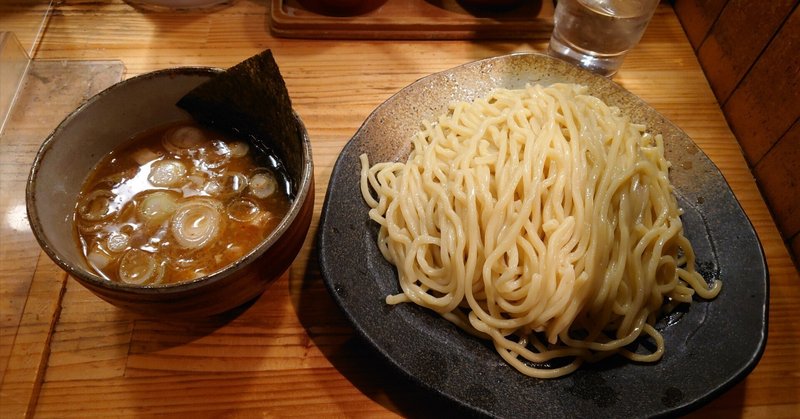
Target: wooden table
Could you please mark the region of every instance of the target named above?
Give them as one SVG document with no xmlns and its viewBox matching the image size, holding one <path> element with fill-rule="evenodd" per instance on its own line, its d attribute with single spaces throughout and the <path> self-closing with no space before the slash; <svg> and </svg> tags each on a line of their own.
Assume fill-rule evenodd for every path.
<svg viewBox="0 0 800 419">
<path fill-rule="evenodd" d="M 267 2 L 242 0 L 229 7 L 210 12 L 144 13 L 118 0 L 57 2 L 34 57 L 36 61 L 121 60 L 129 77 L 152 70 L 183 65 L 230 66 L 268 47 L 274 52 L 297 110 L 306 123 L 313 142 L 316 183 L 315 216 L 305 246 L 288 273 L 272 284 L 259 300 L 238 315 L 223 320 L 177 325 L 125 312 L 100 300 L 64 274 L 41 252 L 24 220 L 24 183 L 32 159 L 43 138 L 3 138 L 1 146 L 0 305 L 2 312 L 0 342 L 0 417 L 34 416 L 52 417 L 184 415 L 243 416 L 420 416 L 448 412 L 448 406 L 390 369 L 355 333 L 328 295 L 318 271 L 315 248 L 316 225 L 330 174 L 338 153 L 372 109 L 401 88 L 423 76 L 473 60 L 519 51 L 544 51 L 547 37 L 501 41 L 412 41 L 283 39 L 270 36 Z M 720 168 L 759 234 L 768 262 L 771 286 L 769 337 L 765 354 L 754 371 L 742 382 L 697 412 L 696 416 L 800 417 L 800 280 L 740 151 L 676 17 L 668 4 L 662 4 L 640 45 L 629 56 L 615 80 L 651 104 L 688 133 Z M 54 127 L 64 115 L 39 111 L 48 117 L 35 125 Z M 49 106 L 45 97 L 38 106 Z"/>
</svg>

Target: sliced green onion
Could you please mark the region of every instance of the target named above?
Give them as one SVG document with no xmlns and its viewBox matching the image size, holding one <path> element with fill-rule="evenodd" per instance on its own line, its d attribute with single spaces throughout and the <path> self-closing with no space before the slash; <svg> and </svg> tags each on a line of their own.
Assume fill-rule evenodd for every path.
<svg viewBox="0 0 800 419">
<path fill-rule="evenodd" d="M 116 231 L 109 234 L 106 240 L 106 245 L 109 251 L 114 253 L 118 253 L 123 251 L 127 249 L 129 245 L 130 241 L 130 236 L 120 231 Z"/>
<path fill-rule="evenodd" d="M 164 266 L 160 264 L 155 255 L 138 249 L 131 249 L 124 254 L 120 261 L 118 273 L 121 280 L 125 283 L 139 285 L 159 283 L 163 277 L 164 271 Z"/>
<path fill-rule="evenodd" d="M 244 174 L 237 172 L 228 172 L 221 176 L 211 180 L 204 185 L 202 189 L 207 195 L 215 197 L 221 200 L 226 200 L 242 193 L 246 188 L 248 184 L 248 179 Z"/>
<path fill-rule="evenodd" d="M 249 151 L 249 146 L 246 142 L 238 141 L 227 143 L 229 151 L 230 158 L 240 158 L 246 156 Z"/>
<path fill-rule="evenodd" d="M 189 126 L 180 126 L 167 131 L 164 136 L 162 142 L 166 149 L 171 152 L 180 154 L 189 149 L 197 148 L 208 142 L 208 139 L 205 134 L 200 128 Z"/>
<path fill-rule="evenodd" d="M 196 174 L 192 174 L 187 177 L 187 182 L 181 186 L 182 195 L 185 197 L 190 197 L 200 195 L 205 195 L 203 188 L 206 181 L 204 177 L 200 175 Z"/>
<path fill-rule="evenodd" d="M 221 204 L 213 200 L 200 198 L 193 199 L 180 205 L 173 216 L 170 225 L 170 230 L 177 244 L 182 247 L 191 249 L 195 249 L 203 247 L 212 242 L 222 229 Z"/>
<path fill-rule="evenodd" d="M 236 199 L 230 202 L 227 207 L 227 211 L 229 218 L 239 222 L 251 222 L 258 216 L 261 211 L 257 204 L 251 200 L 246 198 L 239 198 L 241 199 Z"/>
<path fill-rule="evenodd" d="M 215 179 L 211 180 L 204 185 L 203 186 L 202 191 L 211 196 L 215 196 L 219 195 L 222 191 L 223 187 L 219 180 Z"/>
<path fill-rule="evenodd" d="M 230 153 L 227 144 L 223 141 L 212 141 L 211 147 L 205 147 L 197 149 L 192 155 L 195 160 L 193 164 L 202 170 L 217 169 L 228 163 L 230 159 Z"/>
<path fill-rule="evenodd" d="M 244 174 L 236 172 L 227 172 L 223 177 L 223 184 L 224 190 L 237 194 L 241 193 L 248 185 L 248 178 Z"/>
<path fill-rule="evenodd" d="M 184 164 L 176 160 L 160 160 L 155 162 L 151 165 L 150 172 L 148 176 L 148 179 L 153 185 L 161 187 L 167 187 L 174 186 L 185 183 L 187 179 L 187 170 Z"/>
<path fill-rule="evenodd" d="M 151 226 L 162 224 L 165 220 L 169 219 L 178 207 L 178 194 L 172 191 L 157 190 L 147 192 L 138 207 L 138 217 Z"/>
<path fill-rule="evenodd" d="M 95 190 L 80 199 L 78 207 L 78 215 L 83 219 L 89 221 L 99 221 L 107 219 L 118 211 L 119 207 L 115 200 L 116 196 L 111 191 L 99 189 L 101 190 Z"/>
<path fill-rule="evenodd" d="M 273 174 L 266 170 L 260 170 L 251 176 L 249 184 L 251 193 L 255 196 L 263 199 L 268 197 L 274 193 L 277 188 L 277 182 Z"/>
</svg>

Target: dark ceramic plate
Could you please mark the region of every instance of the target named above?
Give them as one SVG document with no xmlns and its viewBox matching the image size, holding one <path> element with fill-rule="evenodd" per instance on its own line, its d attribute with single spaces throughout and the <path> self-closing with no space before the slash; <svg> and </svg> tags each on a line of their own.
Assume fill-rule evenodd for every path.
<svg viewBox="0 0 800 419">
<path fill-rule="evenodd" d="M 546 56 L 537 54 L 516 54 L 474 62 L 424 78 L 406 87 L 377 108 L 344 148 L 331 176 L 319 231 L 319 254 L 321 269 L 330 292 L 361 335 L 395 366 L 424 386 L 473 411 L 499 417 L 562 416 L 585 417 L 645 417 L 679 414 L 704 404 L 746 376 L 758 362 L 766 342 L 768 286 L 764 256 L 754 230 L 718 169 L 687 135 L 638 98 L 612 82 Z M 684 216 L 685 231 L 698 255 L 699 267 L 706 278 L 720 278 L 725 282 L 721 293 L 714 301 L 696 301 L 676 322 L 660 326 L 666 342 L 666 355 L 656 364 L 637 364 L 614 358 L 583 368 L 564 378 L 546 380 L 527 378 L 506 364 L 491 346 L 468 335 L 431 312 L 408 303 L 390 307 L 383 302 L 386 295 L 399 292 L 395 270 L 383 259 L 376 245 L 377 227 L 369 218 L 359 188 L 359 155 L 367 152 L 372 162 L 406 159 L 410 138 L 424 120 L 432 120 L 454 100 L 469 100 L 486 95 L 494 87 L 520 88 L 531 82 L 550 83 L 559 81 L 587 84 L 592 94 L 617 107 L 665 137 L 667 158 L 674 164 L 671 175 Z"/>
</svg>

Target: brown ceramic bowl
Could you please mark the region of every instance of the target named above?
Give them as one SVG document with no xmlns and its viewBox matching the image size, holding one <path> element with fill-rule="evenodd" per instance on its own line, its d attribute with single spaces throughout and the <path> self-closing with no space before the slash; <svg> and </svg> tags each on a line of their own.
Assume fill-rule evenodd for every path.
<svg viewBox="0 0 800 419">
<path fill-rule="evenodd" d="M 304 242 L 312 218 L 314 199 L 312 153 L 307 131 L 296 113 L 297 136 L 272 146 L 283 148 L 284 153 L 303 156 L 294 165 L 286 164 L 289 175 L 297 186 L 296 195 L 287 214 L 274 231 L 251 252 L 221 271 L 189 282 L 148 286 L 138 286 L 113 282 L 99 276 L 90 268 L 78 246 L 73 219 L 77 196 L 87 175 L 104 156 L 136 134 L 152 127 L 190 118 L 186 112 L 174 105 L 183 96 L 194 87 L 208 80 L 222 70 L 207 68 L 180 68 L 152 72 L 118 83 L 93 97 L 68 116 L 43 143 L 34 161 L 27 185 L 27 211 L 34 235 L 47 255 L 79 282 L 104 300 L 123 308 L 152 315 L 173 315 L 182 317 L 207 316 L 224 312 L 240 306 L 261 294 L 269 283 L 287 270 Z"/>
</svg>

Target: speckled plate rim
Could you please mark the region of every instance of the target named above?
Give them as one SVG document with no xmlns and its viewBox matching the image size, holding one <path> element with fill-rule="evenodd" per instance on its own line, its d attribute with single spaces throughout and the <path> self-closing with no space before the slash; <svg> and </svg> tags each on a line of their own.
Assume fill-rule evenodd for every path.
<svg viewBox="0 0 800 419">
<path fill-rule="evenodd" d="M 752 226 L 719 170 L 685 133 L 636 96 L 611 81 L 551 57 L 535 53 L 519 53 L 475 61 L 422 78 L 398 92 L 374 110 L 343 149 L 333 169 L 321 215 L 318 238 L 320 268 L 328 290 L 360 335 L 392 364 L 417 383 L 476 413 L 500 417 L 523 416 L 581 416 L 590 414 L 607 416 L 648 417 L 682 414 L 703 405 L 743 379 L 757 365 L 766 344 L 769 289 L 767 268 L 761 245 Z M 680 321 L 662 330 L 667 341 L 667 354 L 659 363 L 646 365 L 609 361 L 586 367 L 569 376 L 554 380 L 538 380 L 525 377 L 505 365 L 493 351 L 429 312 L 411 305 L 386 306 L 382 297 L 397 290 L 396 273 L 380 255 L 375 242 L 377 229 L 366 214 L 368 209 L 358 190 L 359 154 L 367 151 L 371 162 L 403 159 L 409 149 L 408 140 L 422 119 L 429 119 L 442 112 L 450 100 L 470 100 L 486 94 L 493 87 L 520 87 L 538 81 L 546 84 L 559 81 L 584 83 L 592 93 L 665 137 L 667 156 L 675 169 L 670 173 L 684 216 L 686 231 L 707 274 L 725 280 L 724 292 L 712 302 L 696 301 Z M 517 393 L 519 397 L 499 402 L 496 395 Z M 492 389 L 485 388 L 486 381 L 492 381 Z"/>
</svg>

